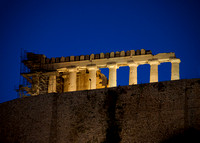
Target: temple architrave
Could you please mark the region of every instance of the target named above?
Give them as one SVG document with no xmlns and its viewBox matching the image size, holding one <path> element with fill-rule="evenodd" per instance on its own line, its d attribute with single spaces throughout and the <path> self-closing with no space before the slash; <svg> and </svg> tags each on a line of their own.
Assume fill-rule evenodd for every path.
<svg viewBox="0 0 200 143">
<path fill-rule="evenodd" d="M 124 66 L 129 66 L 130 69 L 129 74 L 129 85 L 137 84 L 137 66 L 145 64 L 150 64 L 150 83 L 154 82 L 158 82 L 158 66 L 162 63 L 171 62 L 171 80 L 179 80 L 180 77 L 179 72 L 179 67 L 180 59 L 176 58 L 175 53 L 160 53 L 156 55 L 152 55 L 152 52 L 149 50 L 140 49 L 142 50 L 134 50 L 117 52 L 105 53 L 87 55 L 64 57 L 54 58 L 48 58 L 44 55 L 31 53 L 27 53 L 27 58 L 21 62 L 29 69 L 29 72 L 21 73 L 21 74 L 32 86 L 24 86 L 20 85 L 19 91 L 24 90 L 31 95 L 36 95 L 50 93 L 59 93 L 75 91 L 96 89 L 109 87 L 113 87 L 117 86 L 117 68 Z M 100 68 L 109 68 L 109 78 L 108 81 L 106 77 L 102 72 L 101 74 Z"/>
</svg>

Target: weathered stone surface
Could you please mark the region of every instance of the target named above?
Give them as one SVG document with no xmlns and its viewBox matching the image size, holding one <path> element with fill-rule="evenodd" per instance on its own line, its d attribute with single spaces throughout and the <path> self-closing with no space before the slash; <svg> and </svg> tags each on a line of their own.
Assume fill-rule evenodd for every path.
<svg viewBox="0 0 200 143">
<path fill-rule="evenodd" d="M 130 51 L 126 51 L 126 56 L 130 56 Z"/>
<path fill-rule="evenodd" d="M 70 61 L 70 57 L 66 57 L 66 62 L 69 62 Z"/>
<path fill-rule="evenodd" d="M 110 54 L 110 58 L 114 58 L 115 54 L 116 53 L 112 52 Z"/>
<path fill-rule="evenodd" d="M 100 59 L 103 59 L 104 57 L 104 53 L 100 53 Z"/>
<path fill-rule="evenodd" d="M 75 57 L 74 59 L 74 56 L 70 56 L 70 61 L 74 61 Z"/>
<path fill-rule="evenodd" d="M 77 143 L 98 142 L 108 143 L 112 142 L 116 143 L 120 142 L 125 143 L 132 142 L 143 143 L 148 142 L 157 143 L 166 141 L 174 141 L 179 142 L 180 139 L 184 141 L 188 137 L 191 142 L 194 138 L 199 140 L 200 122 L 200 79 L 192 79 L 190 80 L 179 80 L 155 83 L 148 84 L 144 84 L 112 88 L 84 91 L 71 92 L 59 94 L 51 94 L 28 97 L 14 100 L 0 104 L 0 142 L 5 143 L 27 142 L 42 143 L 69 143 L 73 142 Z"/>
<path fill-rule="evenodd" d="M 27 60 L 23 61 L 24 65 L 30 70 L 25 73 L 21 74 L 28 82 L 33 85 L 28 87 L 23 85 L 24 86 L 19 86 L 19 92 L 20 96 L 29 95 L 36 95 L 40 94 L 49 93 L 48 91 L 53 91 L 50 89 L 52 85 L 46 86 L 50 81 L 40 77 L 45 77 L 51 74 L 56 74 L 56 91 L 54 92 L 60 93 L 69 91 L 87 90 L 92 88 L 84 85 L 89 85 L 90 80 L 94 77 L 87 78 L 88 70 L 88 65 L 95 65 L 97 69 L 101 68 L 105 68 L 109 67 L 109 64 L 115 62 L 117 68 L 125 66 L 129 66 L 130 67 L 130 63 L 133 62 L 138 65 L 149 64 L 151 65 L 150 76 L 150 82 L 159 82 L 158 75 L 158 66 L 160 63 L 171 62 L 171 80 L 179 80 L 180 78 L 179 71 L 179 67 L 180 59 L 176 58 L 175 53 L 160 53 L 153 56 L 150 51 L 143 49 L 140 50 L 135 50 L 116 52 L 95 54 L 87 55 L 75 56 L 56 58 L 51 58 L 51 60 L 45 62 L 46 56 L 44 55 L 29 53 L 27 53 Z M 112 68 L 113 69 L 109 69 L 109 77 L 113 77 L 112 79 L 108 78 L 109 82 L 114 84 L 104 86 L 109 87 L 116 87 L 117 83 L 116 70 Z M 130 69 L 129 85 L 137 84 L 137 71 L 136 67 Z M 68 76 L 63 79 L 63 75 L 69 74 L 68 67 L 76 67 L 77 70 L 76 73 L 73 73 L 73 80 L 69 80 L 71 76 Z M 39 76 L 38 82 L 43 84 L 38 84 L 34 85 L 32 80 L 35 76 Z M 103 88 L 102 84 L 99 82 L 93 85 L 93 87 Z M 73 85 L 73 90 L 67 86 Z M 78 71 L 85 70 L 86 74 Z M 106 83 L 105 81 L 104 77 L 101 82 Z M 72 83 L 69 81 L 75 81 Z M 89 75 L 91 74 L 89 71 Z M 83 75 L 80 74 L 83 73 Z"/>
<path fill-rule="evenodd" d="M 120 57 L 120 52 L 117 51 L 115 54 L 115 57 Z"/>
<path fill-rule="evenodd" d="M 59 63 L 60 62 L 60 58 L 58 57 L 57 56 L 55 60 L 57 60 L 54 62 Z"/>
<path fill-rule="evenodd" d="M 105 53 L 104 57 L 105 55 L 105 58 L 110 58 L 110 53 Z"/>
<path fill-rule="evenodd" d="M 75 61 L 79 61 L 80 60 L 80 56 L 75 56 Z"/>
<path fill-rule="evenodd" d="M 94 54 L 91 54 L 90 56 L 90 60 L 94 60 Z"/>
<path fill-rule="evenodd" d="M 125 51 L 121 51 L 120 53 L 120 57 L 124 57 L 125 55 Z"/>
<path fill-rule="evenodd" d="M 55 58 L 53 58 L 55 57 L 51 58 L 50 62 L 51 60 L 51 63 L 55 63 Z"/>
<path fill-rule="evenodd" d="M 80 57 L 80 61 L 83 61 L 84 59 L 84 55 L 81 55 Z"/>
<path fill-rule="evenodd" d="M 146 50 L 145 49 L 141 49 L 141 55 L 145 55 L 146 54 Z"/>
<path fill-rule="evenodd" d="M 65 62 L 65 57 L 61 57 L 60 60 L 60 62 Z"/>
<path fill-rule="evenodd" d="M 95 54 L 95 59 L 100 59 L 100 54 Z"/>
</svg>

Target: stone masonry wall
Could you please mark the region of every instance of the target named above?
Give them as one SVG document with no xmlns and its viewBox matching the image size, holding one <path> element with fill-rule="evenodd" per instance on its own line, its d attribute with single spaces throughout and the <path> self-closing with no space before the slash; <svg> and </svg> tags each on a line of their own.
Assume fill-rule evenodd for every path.
<svg viewBox="0 0 200 143">
<path fill-rule="evenodd" d="M 87 91 L 81 91 L 58 94 L 50 94 L 24 98 L 14 100 L 0 104 L 0 142 L 3 143 L 93 143 L 97 142 L 108 143 L 116 143 L 120 142 L 124 143 L 133 142 L 140 143 L 155 142 L 166 142 L 184 140 L 191 140 L 200 135 L 200 79 L 191 79 L 189 80 L 185 80 L 171 81 L 147 84 L 143 84 L 137 85 Z"/>
</svg>

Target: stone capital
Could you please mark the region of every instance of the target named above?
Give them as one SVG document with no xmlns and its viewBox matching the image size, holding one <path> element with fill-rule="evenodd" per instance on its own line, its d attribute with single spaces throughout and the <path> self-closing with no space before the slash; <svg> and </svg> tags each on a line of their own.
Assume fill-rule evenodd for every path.
<svg viewBox="0 0 200 143">
<path fill-rule="evenodd" d="M 71 67 L 67 67 L 68 72 L 77 72 L 77 67 L 73 66 L 69 66 Z"/>
<path fill-rule="evenodd" d="M 118 68 L 116 63 L 114 62 L 110 63 L 107 63 L 107 67 L 110 68 L 116 68 L 117 69 Z"/>
<path fill-rule="evenodd" d="M 89 71 L 92 70 L 98 70 L 98 69 L 96 65 L 97 64 L 93 64 L 91 65 L 87 65 L 86 67 Z"/>
<path fill-rule="evenodd" d="M 171 58 L 170 61 L 172 63 L 180 63 L 182 61 L 180 59 L 176 58 Z"/>
<path fill-rule="evenodd" d="M 48 72 L 47 75 L 52 76 L 57 76 L 58 74 L 58 72 L 56 71 L 52 71 L 54 72 Z"/>
<path fill-rule="evenodd" d="M 160 65 L 160 62 L 157 60 L 150 60 L 147 62 L 151 65 Z"/>
<path fill-rule="evenodd" d="M 67 68 L 61 68 L 56 70 L 59 72 L 66 72 L 67 70 Z"/>
<path fill-rule="evenodd" d="M 129 65 L 127 66 L 132 67 L 138 67 L 138 64 L 132 61 L 126 63 Z"/>
</svg>

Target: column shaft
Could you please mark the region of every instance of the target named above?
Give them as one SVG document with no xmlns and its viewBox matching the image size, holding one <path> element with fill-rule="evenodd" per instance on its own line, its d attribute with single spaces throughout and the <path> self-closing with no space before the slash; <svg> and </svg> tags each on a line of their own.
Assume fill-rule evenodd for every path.
<svg viewBox="0 0 200 143">
<path fill-rule="evenodd" d="M 69 70 L 69 78 L 68 91 L 76 91 L 76 86 L 77 74 L 75 70 Z"/>
<path fill-rule="evenodd" d="M 129 71 L 129 85 L 137 84 L 137 65 L 135 64 L 133 65 L 129 65 L 130 70 Z"/>
<path fill-rule="evenodd" d="M 171 80 L 179 80 L 180 78 L 179 71 L 179 67 L 180 59 L 173 59 L 171 62 Z"/>
<path fill-rule="evenodd" d="M 156 61 L 151 61 L 149 62 L 151 67 L 150 68 L 150 83 L 154 82 L 158 82 L 158 67 L 159 63 L 156 59 Z"/>
<path fill-rule="evenodd" d="M 64 81 L 63 86 L 63 92 L 67 92 L 68 90 L 68 84 L 69 84 L 68 80 L 67 75 L 64 75 L 63 77 Z"/>
<path fill-rule="evenodd" d="M 90 85 L 89 89 L 96 89 L 96 70 L 92 69 L 94 70 L 89 70 L 89 87 Z"/>
<path fill-rule="evenodd" d="M 96 89 L 96 76 L 97 66 L 95 65 L 88 65 L 87 68 L 89 71 L 89 80 L 88 78 L 89 82 L 88 89 Z"/>
<path fill-rule="evenodd" d="M 117 68 L 116 64 L 112 65 L 108 65 L 109 69 L 109 84 L 108 82 L 109 87 L 116 87 L 117 85 Z"/>
<path fill-rule="evenodd" d="M 150 76 L 150 83 L 153 82 L 158 82 L 158 65 L 151 65 Z"/>
<path fill-rule="evenodd" d="M 48 93 L 52 93 L 56 92 L 56 75 L 50 75 L 49 78 Z"/>
</svg>

